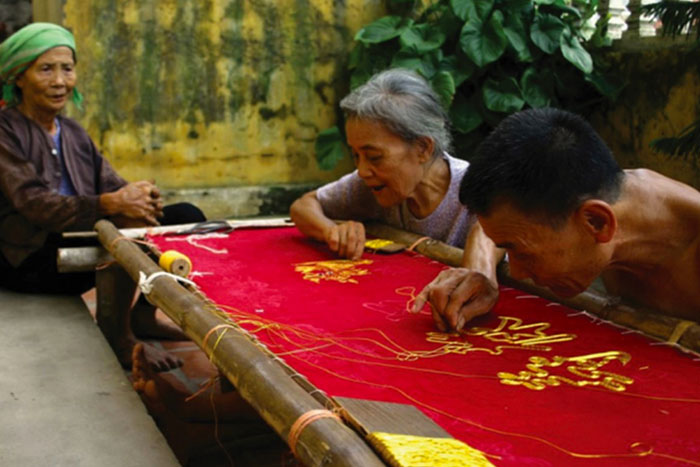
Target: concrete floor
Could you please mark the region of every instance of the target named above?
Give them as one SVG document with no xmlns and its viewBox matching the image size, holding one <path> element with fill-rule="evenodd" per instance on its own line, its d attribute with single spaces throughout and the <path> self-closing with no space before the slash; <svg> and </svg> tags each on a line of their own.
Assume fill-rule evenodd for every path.
<svg viewBox="0 0 700 467">
<path fill-rule="evenodd" d="M 180 465 L 128 380 L 80 297 L 47 296 L 19 294 L 0 290 L 0 418 L 0 466 L 120 466 L 176 466 Z"/>
</svg>

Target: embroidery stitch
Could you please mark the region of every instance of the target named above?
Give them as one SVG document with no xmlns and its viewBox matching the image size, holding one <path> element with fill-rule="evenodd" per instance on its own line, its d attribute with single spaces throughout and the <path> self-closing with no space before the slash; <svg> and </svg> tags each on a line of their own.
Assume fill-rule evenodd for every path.
<svg viewBox="0 0 700 467">
<path fill-rule="evenodd" d="M 360 266 L 372 264 L 372 260 L 329 260 L 327 261 L 313 261 L 295 264 L 295 271 L 303 274 L 303 279 L 319 284 L 321 280 L 336 281 L 342 283 L 351 283 L 356 284 L 359 282 L 352 276 L 363 276 L 369 274 L 369 270 L 360 268 Z"/>
<path fill-rule="evenodd" d="M 626 390 L 626 386 L 631 384 L 635 381 L 627 376 L 605 371 L 599 369 L 614 360 L 619 360 L 624 366 L 630 361 L 631 357 L 627 352 L 609 351 L 574 357 L 554 356 L 551 361 L 544 357 L 538 356 L 533 356 L 529 358 L 530 363 L 526 367 L 529 371 L 520 371 L 517 375 L 505 372 L 499 372 L 498 375 L 504 385 L 521 385 L 533 390 L 542 390 L 549 386 L 556 387 L 564 383 L 575 387 L 594 386 L 600 386 L 611 391 L 622 392 Z M 575 380 L 566 376 L 552 375 L 542 367 L 558 368 L 568 363 L 572 364 L 565 367 L 568 372 L 583 379 Z"/>
</svg>

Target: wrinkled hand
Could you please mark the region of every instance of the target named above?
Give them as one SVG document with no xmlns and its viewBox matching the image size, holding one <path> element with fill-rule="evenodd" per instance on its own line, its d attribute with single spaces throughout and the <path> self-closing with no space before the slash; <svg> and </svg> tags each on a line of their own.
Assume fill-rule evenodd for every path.
<svg viewBox="0 0 700 467">
<path fill-rule="evenodd" d="M 118 196 L 120 205 L 120 214 L 125 217 L 136 220 L 144 221 L 148 225 L 159 225 L 158 218 L 163 217 L 163 204 L 160 198 L 160 193 L 157 187 L 152 183 L 148 181 L 140 181 L 127 184 L 116 192 Z"/>
<path fill-rule="evenodd" d="M 494 306 L 498 299 L 498 285 L 491 279 L 479 272 L 464 268 L 451 268 L 442 272 L 418 294 L 411 311 L 417 313 L 422 309 L 426 302 L 430 303 L 435 324 L 440 331 L 446 332 L 452 330 L 460 332 L 468 321 L 476 317 L 486 313 Z"/>
<path fill-rule="evenodd" d="M 336 252 L 341 257 L 349 259 L 356 260 L 360 258 L 364 250 L 364 246 L 366 238 L 364 226 L 361 222 L 347 221 L 336 225 L 327 230 L 325 234 L 325 241 L 332 251 Z"/>
</svg>

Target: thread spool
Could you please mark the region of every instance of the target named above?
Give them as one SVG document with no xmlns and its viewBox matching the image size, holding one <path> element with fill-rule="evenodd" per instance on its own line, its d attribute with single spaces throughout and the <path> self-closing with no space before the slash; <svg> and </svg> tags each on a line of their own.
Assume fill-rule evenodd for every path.
<svg viewBox="0 0 700 467">
<path fill-rule="evenodd" d="M 192 269 L 192 264 L 189 258 L 185 255 L 175 250 L 169 250 L 161 253 L 159 260 L 159 266 L 167 272 L 183 277 L 187 277 Z"/>
</svg>

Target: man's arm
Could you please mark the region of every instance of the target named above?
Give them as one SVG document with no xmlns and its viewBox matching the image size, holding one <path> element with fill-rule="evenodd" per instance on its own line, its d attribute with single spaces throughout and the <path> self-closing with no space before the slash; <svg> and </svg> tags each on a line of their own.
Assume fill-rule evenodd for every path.
<svg viewBox="0 0 700 467">
<path fill-rule="evenodd" d="M 363 223 L 352 221 L 346 221 L 338 224 L 324 214 L 323 208 L 316 196 L 316 191 L 312 191 L 305 194 L 294 202 L 290 209 L 290 216 L 299 230 L 306 235 L 320 241 L 327 243 L 331 250 L 337 252 L 339 256 L 351 259 L 358 259 L 363 254 L 365 239 L 365 232 Z"/>
<path fill-rule="evenodd" d="M 428 301 L 436 326 L 442 331 L 454 330 L 459 331 L 472 319 L 488 312 L 498 300 L 497 265 L 504 256 L 504 250 L 497 248 L 485 234 L 477 221 L 470 231 L 465 242 L 461 268 L 453 268 L 443 271 L 416 296 L 412 312 L 419 312 Z"/>
</svg>

